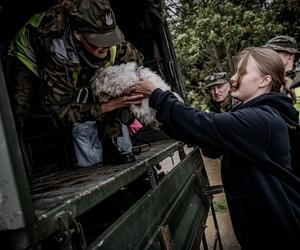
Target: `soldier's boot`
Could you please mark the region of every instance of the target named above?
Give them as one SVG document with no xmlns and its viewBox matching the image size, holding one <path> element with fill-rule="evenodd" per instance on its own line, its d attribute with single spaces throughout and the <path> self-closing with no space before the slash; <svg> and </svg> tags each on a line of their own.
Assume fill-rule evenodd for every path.
<svg viewBox="0 0 300 250">
<path fill-rule="evenodd" d="M 117 140 L 115 139 L 109 138 L 105 138 L 102 140 L 103 152 L 103 160 L 104 164 L 115 164 L 113 165 L 124 164 L 134 162 L 136 161 L 136 159 L 133 153 L 129 152 L 125 152 L 119 149 L 119 147 L 117 145 Z"/>
</svg>

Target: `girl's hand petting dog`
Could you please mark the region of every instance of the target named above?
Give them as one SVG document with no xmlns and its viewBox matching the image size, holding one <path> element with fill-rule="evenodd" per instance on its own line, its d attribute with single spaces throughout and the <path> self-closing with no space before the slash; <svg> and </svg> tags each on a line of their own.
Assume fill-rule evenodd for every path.
<svg viewBox="0 0 300 250">
<path fill-rule="evenodd" d="M 154 84 L 154 83 L 148 80 L 145 80 L 141 78 L 139 78 L 139 81 L 135 82 L 134 86 L 133 84 L 134 92 L 138 94 L 143 94 L 144 97 L 149 97 L 153 91 L 157 88 Z"/>
<path fill-rule="evenodd" d="M 101 102 L 101 107 L 102 113 L 105 113 L 110 112 L 116 109 L 119 109 L 124 107 L 128 107 L 132 105 L 139 105 L 144 97 L 142 94 L 131 94 L 129 95 L 121 96 L 114 98 L 113 98 L 106 102 L 102 103 Z"/>
</svg>

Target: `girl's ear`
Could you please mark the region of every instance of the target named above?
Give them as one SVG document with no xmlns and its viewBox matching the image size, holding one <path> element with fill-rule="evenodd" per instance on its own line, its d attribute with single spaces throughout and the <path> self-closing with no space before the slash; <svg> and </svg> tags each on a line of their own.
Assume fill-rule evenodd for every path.
<svg viewBox="0 0 300 250">
<path fill-rule="evenodd" d="M 266 87 L 270 85 L 272 80 L 272 77 L 269 75 L 265 75 L 261 80 L 259 86 L 260 87 Z"/>
<path fill-rule="evenodd" d="M 77 31 L 73 31 L 74 37 L 79 41 L 83 40 L 82 39 L 82 37 L 81 33 Z"/>
</svg>

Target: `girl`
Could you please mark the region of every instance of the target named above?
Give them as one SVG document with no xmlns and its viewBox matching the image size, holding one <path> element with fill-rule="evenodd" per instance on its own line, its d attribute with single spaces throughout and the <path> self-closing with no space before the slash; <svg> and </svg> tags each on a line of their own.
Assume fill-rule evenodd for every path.
<svg viewBox="0 0 300 250">
<path fill-rule="evenodd" d="M 162 123 L 162 128 L 173 138 L 203 147 L 223 154 L 221 166 L 222 180 L 235 233 L 242 249 L 300 249 L 300 180 L 292 173 L 289 140 L 288 127 L 283 117 L 295 122 L 298 122 L 298 113 L 293 107 L 290 98 L 280 94 L 280 90 L 284 83 L 285 71 L 282 60 L 276 52 L 266 48 L 253 47 L 245 49 L 240 55 L 236 72 L 232 78 L 232 96 L 243 103 L 231 112 L 223 113 L 206 113 L 181 103 L 177 99 L 171 92 L 158 89 L 149 81 L 142 79 L 134 85 L 135 93 L 140 93 L 147 97 L 150 96 L 149 105 L 157 110 L 156 119 Z"/>
</svg>

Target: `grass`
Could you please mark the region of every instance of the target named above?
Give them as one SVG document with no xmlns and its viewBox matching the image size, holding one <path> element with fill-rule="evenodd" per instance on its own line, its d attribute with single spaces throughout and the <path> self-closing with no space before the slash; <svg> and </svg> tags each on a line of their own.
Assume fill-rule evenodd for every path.
<svg viewBox="0 0 300 250">
<path fill-rule="evenodd" d="M 225 199 L 221 199 L 223 200 L 217 200 L 213 201 L 213 203 L 215 210 L 216 213 L 222 213 L 227 211 L 227 204 Z"/>
</svg>

